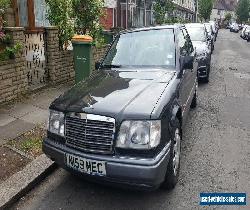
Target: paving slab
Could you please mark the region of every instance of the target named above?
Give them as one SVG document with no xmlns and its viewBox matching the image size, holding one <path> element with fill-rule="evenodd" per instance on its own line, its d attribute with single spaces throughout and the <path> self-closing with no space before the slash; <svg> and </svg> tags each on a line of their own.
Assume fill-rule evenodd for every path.
<svg viewBox="0 0 250 210">
<path fill-rule="evenodd" d="M 13 105 L 8 111 L 9 115 L 10 115 L 16 118 L 20 118 L 32 112 L 38 111 L 36 110 L 39 109 L 35 106 L 31 104 L 25 103 L 20 103 Z"/>
<path fill-rule="evenodd" d="M 7 114 L 4 114 L 0 113 L 0 127 L 4 126 L 16 120 L 16 118 L 12 117 Z"/>
<path fill-rule="evenodd" d="M 36 108 L 36 111 L 29 113 L 21 118 L 20 119 L 26 122 L 36 124 L 42 124 L 47 122 L 49 114 L 49 111 L 47 110 L 42 109 L 38 108 Z"/>
<path fill-rule="evenodd" d="M 26 132 L 27 132 L 32 129 L 35 128 L 36 125 L 32 123 L 30 123 L 20 119 L 18 119 L 4 126 L 0 127 L 0 145 L 4 144 L 7 140 L 12 139 L 13 139 Z"/>
<path fill-rule="evenodd" d="M 54 162 L 49 159 L 43 154 L 34 160 L 30 163 L 22 170 L 18 172 L 12 176 L 4 182 L 0 184 L 0 209 L 8 209 L 10 205 L 23 196 L 28 191 L 33 188 L 36 184 L 48 175 L 56 166 Z"/>
</svg>

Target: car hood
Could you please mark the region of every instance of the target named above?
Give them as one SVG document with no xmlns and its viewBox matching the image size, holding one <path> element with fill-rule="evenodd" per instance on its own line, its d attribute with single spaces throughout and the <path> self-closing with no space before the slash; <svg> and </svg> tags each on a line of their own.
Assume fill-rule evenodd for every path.
<svg viewBox="0 0 250 210">
<path fill-rule="evenodd" d="M 175 71 L 170 71 L 165 69 L 145 70 L 126 70 L 122 71 L 99 71 L 87 80 L 79 83 L 57 99 L 51 104 L 50 109 L 66 112 L 82 112 L 108 116 L 116 118 L 124 118 L 125 114 L 127 119 L 131 118 L 144 119 L 150 119 L 151 114 L 157 103 L 160 97 L 165 90 L 171 80 L 175 77 L 176 73 Z"/>
<path fill-rule="evenodd" d="M 209 54 L 210 52 L 208 46 L 206 42 L 196 41 L 191 42 L 193 43 L 193 45 L 196 49 L 197 56 L 198 55 Z"/>
</svg>

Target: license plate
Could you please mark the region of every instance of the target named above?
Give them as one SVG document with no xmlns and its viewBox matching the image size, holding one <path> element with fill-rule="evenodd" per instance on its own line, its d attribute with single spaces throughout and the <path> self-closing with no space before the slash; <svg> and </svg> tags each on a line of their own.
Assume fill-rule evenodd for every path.
<svg viewBox="0 0 250 210">
<path fill-rule="evenodd" d="M 73 155 L 69 154 L 65 154 L 65 161 L 67 166 L 73 169 L 82 173 L 92 174 L 95 175 L 99 175 L 103 176 L 106 175 L 106 171 L 105 162 L 101 161 L 90 160 Z"/>
</svg>

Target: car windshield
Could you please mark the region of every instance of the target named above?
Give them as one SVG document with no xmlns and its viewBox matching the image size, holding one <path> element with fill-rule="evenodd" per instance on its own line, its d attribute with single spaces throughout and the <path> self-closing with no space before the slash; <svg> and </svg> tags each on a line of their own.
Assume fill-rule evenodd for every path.
<svg viewBox="0 0 250 210">
<path fill-rule="evenodd" d="M 105 67 L 142 67 L 158 67 L 171 68 L 175 67 L 175 44 L 174 33 L 173 29 L 163 29 L 159 30 L 151 30 L 134 32 L 121 34 L 116 38 L 111 47 L 103 62 L 102 66 Z"/>
<path fill-rule="evenodd" d="M 202 42 L 206 41 L 206 36 L 205 32 L 204 27 L 187 27 L 188 32 L 192 41 L 202 41 Z"/>
<path fill-rule="evenodd" d="M 206 29 L 209 34 L 211 34 L 212 31 L 211 26 L 210 24 L 205 24 Z"/>
<path fill-rule="evenodd" d="M 211 32 L 211 25 L 205 25 L 207 30 L 207 32 Z"/>
</svg>

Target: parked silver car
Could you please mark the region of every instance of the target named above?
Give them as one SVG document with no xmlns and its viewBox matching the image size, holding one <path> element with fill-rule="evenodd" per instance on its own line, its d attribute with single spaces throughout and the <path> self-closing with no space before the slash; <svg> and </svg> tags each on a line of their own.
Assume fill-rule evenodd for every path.
<svg viewBox="0 0 250 210">
<path fill-rule="evenodd" d="M 238 24 L 237 23 L 233 23 L 230 28 L 230 32 L 234 32 L 238 33 L 240 29 Z"/>
<path fill-rule="evenodd" d="M 249 25 L 245 25 L 242 30 L 240 37 L 244 39 L 247 39 L 247 35 L 249 37 L 248 35 L 250 34 L 250 26 Z"/>
<path fill-rule="evenodd" d="M 212 26 L 210 23 L 206 23 L 203 25 L 205 25 L 208 35 L 209 40 L 210 38 L 211 48 L 212 53 L 214 49 L 215 38 L 215 35 L 213 31 Z"/>
</svg>

